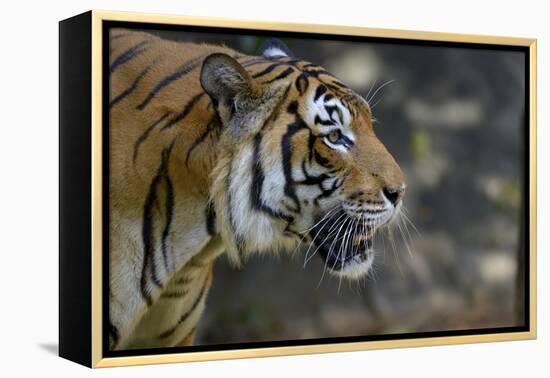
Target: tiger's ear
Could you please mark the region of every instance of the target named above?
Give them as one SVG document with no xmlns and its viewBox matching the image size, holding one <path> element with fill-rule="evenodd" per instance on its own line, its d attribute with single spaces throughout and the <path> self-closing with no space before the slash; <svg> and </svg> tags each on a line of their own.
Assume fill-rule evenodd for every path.
<svg viewBox="0 0 550 378">
<path fill-rule="evenodd" d="M 258 92 L 257 85 L 243 67 L 234 58 L 222 53 L 215 53 L 208 56 L 203 62 L 200 77 L 200 81 L 203 88 L 213 100 L 222 105 L 230 106 L 237 94 L 244 95 L 253 95 Z"/>
<path fill-rule="evenodd" d="M 266 58 L 283 57 L 294 57 L 294 54 L 290 50 L 281 40 L 274 38 L 269 38 L 264 41 L 258 49 L 256 55 L 260 55 Z"/>
</svg>

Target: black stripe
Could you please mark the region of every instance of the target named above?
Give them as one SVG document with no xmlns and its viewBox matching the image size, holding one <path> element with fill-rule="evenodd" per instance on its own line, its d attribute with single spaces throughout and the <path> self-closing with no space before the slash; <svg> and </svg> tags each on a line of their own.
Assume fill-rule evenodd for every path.
<svg viewBox="0 0 550 378">
<path fill-rule="evenodd" d="M 330 142 L 333 144 L 338 145 L 342 145 L 348 149 L 354 146 L 354 142 L 346 136 L 341 133 L 340 129 L 334 129 L 331 131 L 337 131 L 340 133 L 339 138 L 336 142 Z M 329 133 L 325 134 L 319 134 L 318 136 L 322 138 L 326 137 Z"/>
<path fill-rule="evenodd" d="M 264 212 L 274 218 L 282 219 L 288 223 L 293 223 L 294 219 L 292 216 L 283 213 L 265 204 L 261 197 L 262 193 L 263 185 L 265 178 L 261 163 L 260 148 L 261 150 L 262 133 L 257 133 L 254 139 L 254 157 L 252 160 L 252 185 L 250 193 L 251 197 L 251 203 L 254 209 Z"/>
<path fill-rule="evenodd" d="M 310 174 L 307 170 L 306 165 L 306 160 L 302 160 L 302 166 L 301 166 L 303 174 L 305 178 L 304 179 L 299 181 L 295 181 L 296 184 L 303 185 L 318 185 L 321 189 L 322 191 L 322 183 L 326 180 L 331 178 L 331 177 L 324 173 L 321 174 L 317 176 L 311 175 Z"/>
<path fill-rule="evenodd" d="M 330 120 L 325 120 L 321 119 L 319 115 L 316 115 L 314 119 L 314 123 L 317 124 L 319 124 L 325 126 L 333 126 L 334 124 L 334 122 Z"/>
<path fill-rule="evenodd" d="M 288 97 L 288 95 L 292 86 L 292 84 L 288 84 L 285 90 L 285 91 L 269 116 L 265 121 L 260 130 L 260 132 L 264 132 L 268 125 L 274 122 L 280 114 L 281 113 L 281 109 Z"/>
<path fill-rule="evenodd" d="M 149 93 L 146 97 L 136 108 L 139 110 L 143 110 L 156 95 L 164 88 L 173 82 L 177 80 L 190 72 L 200 65 L 203 58 L 202 55 L 185 62 L 182 66 L 179 67 L 177 71 L 162 79 Z"/>
<path fill-rule="evenodd" d="M 165 224 L 162 235 L 162 242 L 161 242 L 164 264 L 166 271 L 171 271 L 168 265 L 167 252 L 167 240 L 170 233 L 170 229 L 172 222 L 173 217 L 174 201 L 174 191 L 172 182 L 169 175 L 168 166 L 165 167 L 164 177 L 166 188 L 165 210 L 166 216 Z M 172 257 L 172 266 L 175 270 L 175 263 Z"/>
<path fill-rule="evenodd" d="M 332 115 L 335 111 L 342 122 L 341 112 L 339 108 L 338 110 L 338 106 L 334 105 L 324 105 L 325 110 L 330 118 L 330 119 L 334 121 L 334 119 Z M 325 102 L 329 101 L 326 98 L 330 95 L 326 95 L 328 96 L 325 96 Z"/>
<path fill-rule="evenodd" d="M 113 73 L 118 67 L 134 58 L 142 53 L 148 49 L 145 47 L 150 41 L 143 41 L 130 48 L 119 55 L 113 62 L 110 66 L 110 73 Z"/>
<path fill-rule="evenodd" d="M 203 284 L 200 292 L 189 310 L 184 313 L 177 322 L 176 325 L 166 331 L 162 332 L 159 337 L 164 338 L 171 336 L 177 329 L 193 312 L 199 304 L 205 293 L 207 285 L 208 275 Z"/>
<path fill-rule="evenodd" d="M 120 336 L 119 332 L 116 326 L 114 326 L 109 320 L 108 326 L 109 326 L 108 330 L 110 339 L 111 339 L 111 348 L 115 348 L 118 343 Z"/>
<path fill-rule="evenodd" d="M 327 90 L 327 87 L 324 85 L 322 84 L 317 87 L 314 97 L 314 101 L 316 102 Z"/>
<path fill-rule="evenodd" d="M 321 75 L 329 76 L 332 78 L 334 77 L 331 73 L 321 68 L 318 69 L 314 71 L 308 71 L 308 72 L 317 77 Z"/>
<path fill-rule="evenodd" d="M 315 142 L 316 142 L 318 138 L 310 131 L 308 139 L 308 158 L 310 165 L 312 164 L 314 148 Z"/>
<path fill-rule="evenodd" d="M 138 76 L 129 87 L 116 97 L 110 102 L 109 107 L 113 107 L 114 105 L 133 92 L 137 87 L 139 83 L 148 72 L 152 66 L 153 65 L 151 65 L 141 72 Z"/>
<path fill-rule="evenodd" d="M 206 209 L 206 226 L 208 234 L 212 236 L 216 234 L 216 223 L 215 225 L 216 214 L 215 209 L 213 204 L 210 200 L 207 204 Z"/>
<path fill-rule="evenodd" d="M 153 237 L 153 217 L 152 213 L 154 204 L 156 200 L 156 191 L 161 179 L 161 175 L 157 174 L 151 183 L 147 197 L 144 206 L 142 230 L 142 238 L 144 249 L 143 265 L 140 283 L 141 288 L 141 292 L 146 301 L 149 306 L 152 304 L 152 299 L 150 293 L 147 288 L 148 276 L 149 271 L 156 286 L 161 286 L 157 274 L 155 261 L 153 255 L 154 244 Z"/>
<path fill-rule="evenodd" d="M 343 122 L 344 119 L 343 114 L 340 108 L 336 105 L 327 105 L 325 104 L 324 107 L 331 120 L 336 122 L 334 118 L 334 113 L 338 114 L 339 122 Z M 327 95 L 324 100 L 326 104 L 328 100 L 329 102 L 328 95 Z"/>
<path fill-rule="evenodd" d="M 138 138 L 134 145 L 134 149 L 133 160 L 134 165 L 137 158 L 139 148 L 141 145 L 145 140 L 153 129 L 159 124 L 167 117 L 172 113 L 168 112 L 163 115 L 150 126 L 146 129 L 144 133 Z"/>
<path fill-rule="evenodd" d="M 186 166 L 188 166 L 188 163 L 191 155 L 194 149 L 198 147 L 207 137 L 211 132 L 212 130 L 216 129 L 215 116 L 208 124 L 202 134 L 198 137 L 197 137 L 188 150 L 185 162 Z"/>
<path fill-rule="evenodd" d="M 234 156 L 232 154 L 228 174 L 226 180 L 227 204 L 229 216 L 229 224 L 231 228 L 231 232 L 235 240 L 235 245 L 237 249 L 239 256 L 241 262 L 244 256 L 244 242 L 243 238 L 239 235 L 237 233 L 235 221 L 232 209 L 231 181 L 233 160 Z"/>
<path fill-rule="evenodd" d="M 276 56 L 278 57 L 272 57 L 268 58 L 264 57 L 254 59 L 241 63 L 241 67 L 248 67 L 260 64 L 274 63 L 274 61 L 278 61 L 275 63 L 279 66 L 288 66 L 296 68 L 300 70 L 297 64 L 303 61 L 299 59 L 293 59 L 282 61 L 279 59 L 285 59 L 289 57 Z"/>
<path fill-rule="evenodd" d="M 191 99 L 185 106 L 181 112 L 168 122 L 161 129 L 161 131 L 165 130 L 172 127 L 174 125 L 182 120 L 190 113 L 193 108 L 194 105 L 199 101 L 201 97 L 205 95 L 205 92 L 201 92 L 193 97 Z"/>
<path fill-rule="evenodd" d="M 343 92 L 341 88 L 335 85 L 325 82 L 324 81 L 324 85 L 328 86 L 326 87 L 328 88 L 334 92 L 340 94 L 344 93 Z"/>
<path fill-rule="evenodd" d="M 287 77 L 288 76 L 292 73 L 294 72 L 294 68 L 290 67 L 287 68 L 287 69 L 279 74 L 275 77 L 267 81 L 264 81 L 263 84 L 269 84 Z"/>
<path fill-rule="evenodd" d="M 272 112 L 262 126 L 259 133 L 254 137 L 254 155 L 252 171 L 253 169 L 253 178 L 251 190 L 251 202 L 256 209 L 267 212 L 270 216 L 277 217 L 284 219 L 288 224 L 293 223 L 294 219 L 291 215 L 284 214 L 280 211 L 271 208 L 263 203 L 261 196 L 263 185 L 265 178 L 261 165 L 260 150 L 263 133 L 269 124 L 275 121 L 275 120 L 281 112 L 281 108 L 286 101 L 292 84 L 288 84 L 281 98 Z"/>
<path fill-rule="evenodd" d="M 300 95 L 303 95 L 307 90 L 309 86 L 308 74 L 306 73 L 301 73 L 297 78 L 295 82 L 295 85 Z"/>
<path fill-rule="evenodd" d="M 354 142 L 346 136 L 345 135 L 341 135 L 342 142 L 337 144 L 343 144 L 345 147 L 350 148 L 354 146 Z"/>
<path fill-rule="evenodd" d="M 279 63 L 275 63 L 270 65 L 261 71 L 253 75 L 252 78 L 258 78 L 265 75 L 269 74 L 271 72 L 281 64 Z"/>
<path fill-rule="evenodd" d="M 301 208 L 300 203 L 296 194 L 295 189 L 294 181 L 292 177 L 292 137 L 301 130 L 307 127 L 306 123 L 301 118 L 298 113 L 298 105 L 297 101 L 293 101 L 288 107 L 287 109 L 289 113 L 294 114 L 295 118 L 294 122 L 288 125 L 286 133 L 283 135 L 281 143 L 282 157 L 283 171 L 285 178 L 284 192 L 286 196 L 293 200 L 296 206 L 295 212 L 300 212 Z"/>
<path fill-rule="evenodd" d="M 321 155 L 318 151 L 314 149 L 313 154 L 316 162 L 320 165 L 328 169 L 334 168 L 333 167 L 333 166 L 328 159 L 322 156 Z"/>
<path fill-rule="evenodd" d="M 247 61 L 241 64 L 242 67 L 249 67 L 254 65 L 267 63 L 271 63 L 273 62 L 264 58 L 256 58 L 258 59 L 253 59 L 249 61 Z"/>
<path fill-rule="evenodd" d="M 287 112 L 291 114 L 296 115 L 298 111 L 298 102 L 295 100 L 294 99 L 287 107 Z"/>
<path fill-rule="evenodd" d="M 288 65 L 298 68 L 300 68 L 295 64 L 299 63 L 304 62 L 300 59 L 290 59 L 280 63 Z"/>
<path fill-rule="evenodd" d="M 337 86 L 343 89 L 349 89 L 346 85 L 341 82 L 337 81 L 338 80 L 334 80 L 330 83 Z"/>
<path fill-rule="evenodd" d="M 312 63 L 308 63 L 306 64 L 301 67 L 302 69 L 313 68 L 319 68 L 319 66 L 315 64 Z"/>
<path fill-rule="evenodd" d="M 153 217 L 153 212 L 155 204 L 157 200 L 157 192 L 161 184 L 166 181 L 169 157 L 174 144 L 173 142 L 169 147 L 163 150 L 160 165 L 156 175 L 152 181 L 144 204 L 143 215 L 142 238 L 144 249 L 144 257 L 141 278 L 140 282 L 141 292 L 149 307 L 152 303 L 152 299 L 147 287 L 147 276 L 149 271 L 153 283 L 160 288 L 162 284 L 158 276 L 157 264 L 153 255 L 155 249 Z"/>
<path fill-rule="evenodd" d="M 321 198 L 325 198 L 330 196 L 338 189 L 343 185 L 343 180 L 341 180 L 335 179 L 330 189 L 326 190 L 323 188 L 322 183 L 319 186 L 319 190 L 320 188 L 321 192 L 314 200 L 314 203 L 317 207 Z"/>
<path fill-rule="evenodd" d="M 323 84 L 317 89 L 323 92 L 317 92 L 314 99 L 315 101 L 328 89 L 336 93 L 340 94 L 344 93 L 349 92 L 349 88 L 342 83 L 336 80 L 329 72 L 322 69 L 317 70 L 309 70 L 304 72 L 311 76 L 316 78 Z M 330 83 L 323 80 L 318 76 L 325 75 L 329 77 L 335 81 Z M 322 88 L 323 85 L 326 88 Z"/>
</svg>

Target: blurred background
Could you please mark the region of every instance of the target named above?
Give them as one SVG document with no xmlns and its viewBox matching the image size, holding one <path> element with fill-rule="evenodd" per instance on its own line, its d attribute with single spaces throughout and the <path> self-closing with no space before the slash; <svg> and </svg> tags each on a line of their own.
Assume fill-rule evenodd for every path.
<svg viewBox="0 0 550 378">
<path fill-rule="evenodd" d="M 304 254 L 258 257 L 237 270 L 222 256 L 215 265 L 214 282 L 195 344 L 215 344 L 434 331 L 519 326 L 524 324 L 524 283 L 523 217 L 525 134 L 524 114 L 525 78 L 525 55 L 521 52 L 489 49 L 386 43 L 281 38 L 297 57 L 321 65 L 362 96 L 369 94 L 376 122 L 375 132 L 400 164 L 407 178 L 406 213 L 418 231 L 410 225 L 408 231 L 393 230 L 395 246 L 386 238 L 378 237 L 374 272 L 367 279 L 352 283 L 324 274 L 322 260 L 314 258 L 304 267 Z M 148 31 L 168 39 L 224 44 L 246 54 L 253 54 L 265 38 L 248 35 L 209 34 L 169 31 Z"/>
</svg>

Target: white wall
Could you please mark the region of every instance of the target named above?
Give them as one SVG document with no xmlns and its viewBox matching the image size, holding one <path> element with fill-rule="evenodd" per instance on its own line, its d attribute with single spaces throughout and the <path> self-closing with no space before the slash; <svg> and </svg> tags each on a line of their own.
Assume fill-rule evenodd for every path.
<svg viewBox="0 0 550 378">
<path fill-rule="evenodd" d="M 458 377 L 487 375 L 500 377 L 543 376 L 549 372 L 550 347 L 548 324 L 548 272 L 548 245 L 549 213 L 550 209 L 548 200 L 549 178 L 545 165 L 550 158 L 547 104 L 550 98 L 547 68 L 550 64 L 548 11 L 544 9 L 545 1 L 432 1 L 363 1 L 341 0 L 326 3 L 291 0 L 257 1 L 255 5 L 248 5 L 246 0 L 217 1 L 211 0 L 150 1 L 138 0 L 71 1 L 65 4 L 59 3 L 17 0 L 2 2 L 0 87 L 2 116 L 0 128 L 0 151 L 2 174 L 0 217 L 2 224 L 0 271 L 2 289 L 0 313 L 2 334 L 0 370 L 14 371 L 2 376 L 17 376 L 27 373 L 74 377 L 92 375 L 91 371 L 56 357 L 51 351 L 57 342 L 57 90 L 57 21 L 92 8 L 295 22 L 305 22 L 482 34 L 534 37 L 539 38 L 539 201 L 539 340 L 535 341 L 408 349 L 187 364 L 103 370 L 95 373 L 101 376 L 163 377 L 174 376 L 184 377 L 239 374 L 281 377 L 288 376 L 393 376 Z"/>
</svg>

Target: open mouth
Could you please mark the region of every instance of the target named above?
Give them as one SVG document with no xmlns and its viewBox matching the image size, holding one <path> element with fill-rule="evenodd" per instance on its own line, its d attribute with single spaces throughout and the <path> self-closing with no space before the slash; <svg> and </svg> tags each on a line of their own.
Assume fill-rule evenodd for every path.
<svg viewBox="0 0 550 378">
<path fill-rule="evenodd" d="M 365 265 L 367 269 L 372 262 L 374 254 L 373 247 L 373 237 L 376 229 L 368 223 L 366 219 L 350 216 L 341 211 L 340 213 L 329 218 L 323 221 L 319 221 L 311 231 L 311 236 L 319 255 L 324 261 L 327 269 L 340 274 L 349 268 Z"/>
</svg>

